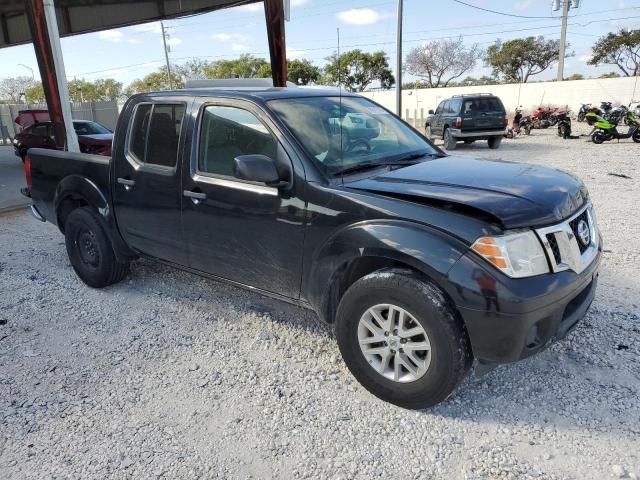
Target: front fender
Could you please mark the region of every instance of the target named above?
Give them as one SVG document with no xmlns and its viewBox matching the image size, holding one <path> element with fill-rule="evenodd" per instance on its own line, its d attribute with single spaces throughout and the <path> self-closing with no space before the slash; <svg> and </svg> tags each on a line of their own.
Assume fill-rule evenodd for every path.
<svg viewBox="0 0 640 480">
<path fill-rule="evenodd" d="M 337 232 L 315 251 L 310 261 L 310 267 L 303 281 L 303 296 L 325 320 L 330 320 L 331 303 L 335 301 L 331 287 L 345 271 L 350 263 L 360 259 L 387 260 L 406 266 L 423 273 L 437 283 L 468 249 L 467 245 L 443 231 L 423 225 L 410 222 L 394 220 L 369 220 L 350 225 Z"/>
</svg>

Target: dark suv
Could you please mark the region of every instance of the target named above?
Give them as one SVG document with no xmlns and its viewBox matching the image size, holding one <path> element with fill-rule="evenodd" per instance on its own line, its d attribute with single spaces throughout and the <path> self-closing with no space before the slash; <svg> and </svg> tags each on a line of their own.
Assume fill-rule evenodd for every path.
<svg viewBox="0 0 640 480">
<path fill-rule="evenodd" d="M 425 127 L 427 136 L 432 139 L 442 138 L 444 142 L 444 148 L 448 150 L 455 149 L 457 140 L 471 143 L 477 140 L 488 140 L 489 147 L 494 149 L 500 146 L 507 122 L 505 109 L 500 99 L 490 94 L 474 94 L 472 95 L 458 95 L 442 101 L 438 106 L 435 112 L 430 109 Z"/>
</svg>

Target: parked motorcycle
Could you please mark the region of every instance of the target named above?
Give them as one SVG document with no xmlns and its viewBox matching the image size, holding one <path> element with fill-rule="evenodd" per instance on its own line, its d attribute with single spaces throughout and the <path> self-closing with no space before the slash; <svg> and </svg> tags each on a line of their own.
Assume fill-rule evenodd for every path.
<svg viewBox="0 0 640 480">
<path fill-rule="evenodd" d="M 527 115 L 522 117 L 519 124 L 520 129 L 525 135 L 529 135 L 531 134 L 532 124 L 532 119 L 530 115 Z"/>
<path fill-rule="evenodd" d="M 582 104 L 578 112 L 577 119 L 578 122 L 583 122 L 585 121 L 585 117 L 588 112 L 594 112 L 599 115 L 602 113 L 599 108 L 594 106 L 590 103 L 586 103 L 588 104 Z"/>
<path fill-rule="evenodd" d="M 568 112 L 560 112 L 555 115 L 557 123 L 557 134 L 563 138 L 563 139 L 567 139 L 571 137 L 571 131 L 572 133 L 571 124 L 571 119 Z"/>
<path fill-rule="evenodd" d="M 553 125 L 552 124 L 551 114 L 557 111 L 558 109 L 556 106 L 553 110 L 549 107 L 542 106 L 535 109 L 531 116 L 532 118 L 532 128 L 545 129 Z"/>
<path fill-rule="evenodd" d="M 627 132 L 619 132 L 617 129 L 618 122 L 614 120 L 609 120 L 601 116 L 591 112 L 586 115 L 586 119 L 589 124 L 594 126 L 591 136 L 593 143 L 598 144 L 615 139 L 622 139 L 631 138 L 635 143 L 640 143 L 640 118 L 631 111 L 627 111 L 625 115 L 629 127 Z"/>
</svg>

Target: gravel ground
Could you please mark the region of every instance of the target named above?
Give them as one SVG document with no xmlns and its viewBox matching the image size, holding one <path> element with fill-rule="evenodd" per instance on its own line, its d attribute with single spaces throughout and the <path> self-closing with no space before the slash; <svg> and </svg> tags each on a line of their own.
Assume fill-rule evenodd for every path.
<svg viewBox="0 0 640 480">
<path fill-rule="evenodd" d="M 100 291 L 85 287 L 71 271 L 60 232 L 20 211 L 0 218 L 0 478 L 64 478 L 87 479 L 122 478 L 444 478 L 448 479 L 521 478 L 638 478 L 640 472 L 640 284 L 637 266 L 640 260 L 640 146 L 627 141 L 596 146 L 581 139 L 562 141 L 550 131 L 535 131 L 533 136 L 504 142 L 501 150 L 489 150 L 486 145 L 460 146 L 458 154 L 534 162 L 562 168 L 581 176 L 590 188 L 606 244 L 599 291 L 591 311 L 570 337 L 531 359 L 499 368 L 479 379 L 470 377 L 448 401 L 428 411 L 407 411 L 379 401 L 358 385 L 345 368 L 329 329 L 319 326 L 310 312 L 147 261 L 138 261 L 125 282 Z"/>
</svg>

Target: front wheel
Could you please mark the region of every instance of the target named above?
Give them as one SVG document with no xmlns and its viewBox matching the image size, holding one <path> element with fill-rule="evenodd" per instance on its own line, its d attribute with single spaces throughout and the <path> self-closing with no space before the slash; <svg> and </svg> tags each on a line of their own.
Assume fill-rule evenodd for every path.
<svg viewBox="0 0 640 480">
<path fill-rule="evenodd" d="M 463 379 L 471 366 L 472 356 L 467 334 L 463 324 L 448 305 L 441 291 L 433 284 L 408 271 L 388 269 L 370 274 L 355 282 L 347 291 L 341 300 L 336 317 L 336 331 L 339 348 L 347 366 L 356 379 L 370 392 L 383 400 L 405 408 L 413 409 L 430 407 L 446 399 Z"/>
<path fill-rule="evenodd" d="M 632 140 L 637 143 L 640 143 L 640 128 L 639 128 L 633 133 L 632 137 Z"/>
<path fill-rule="evenodd" d="M 580 111 L 577 117 L 577 121 L 579 122 L 583 122 L 585 119 L 585 113 Z"/>
<path fill-rule="evenodd" d="M 128 272 L 129 264 L 118 261 L 113 250 L 110 240 L 105 231 L 104 222 L 97 212 L 88 206 L 73 210 L 65 221 L 65 243 L 70 262 L 76 273 L 84 283 L 91 287 L 102 288 L 122 280 Z"/>
</svg>

